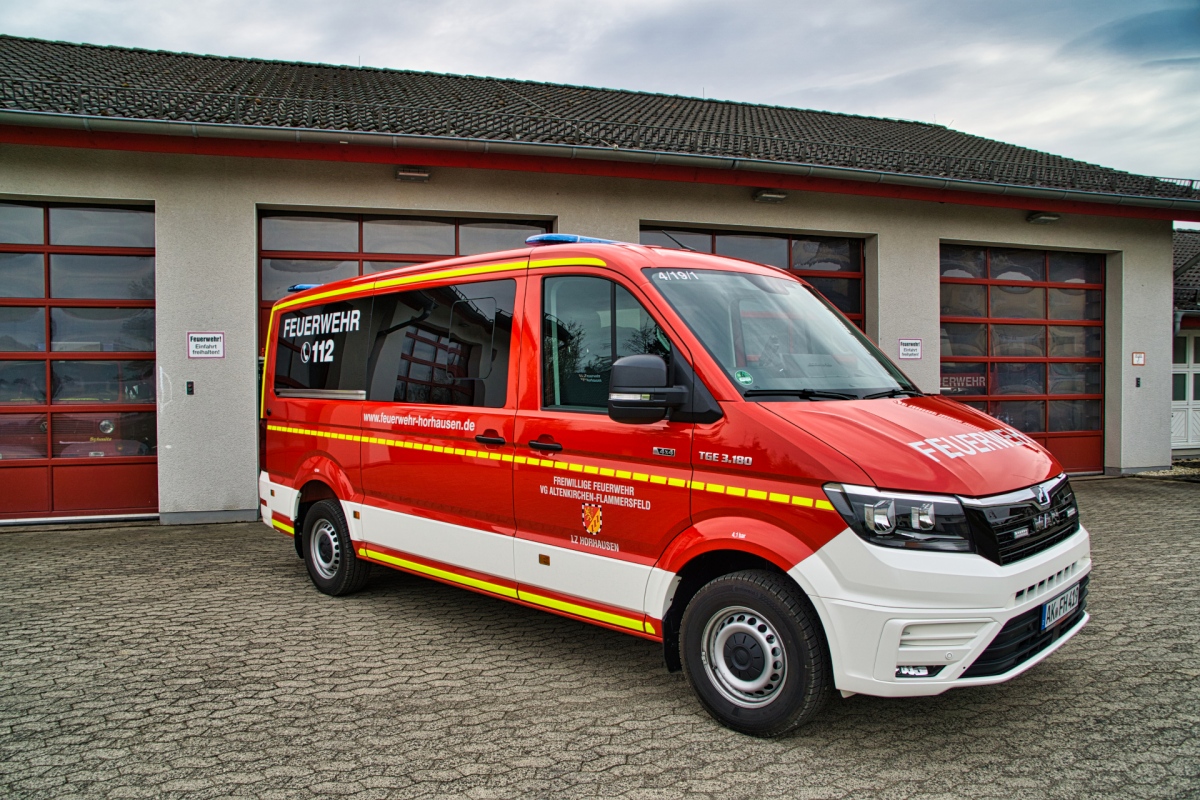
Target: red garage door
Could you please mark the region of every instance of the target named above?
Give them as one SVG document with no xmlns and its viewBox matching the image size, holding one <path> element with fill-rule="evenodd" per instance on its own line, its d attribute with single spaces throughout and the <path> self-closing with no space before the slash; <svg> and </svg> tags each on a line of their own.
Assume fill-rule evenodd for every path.
<svg viewBox="0 0 1200 800">
<path fill-rule="evenodd" d="M 157 512 L 156 423 L 155 407 L 154 214 L 145 208 L 19 204 L 0 204 L 0 520 Z"/>
<path fill-rule="evenodd" d="M 945 392 L 996 417 L 1046 446 L 1070 472 L 1103 470 L 1103 369 L 1104 257 L 1098 254 L 943 245 L 941 249 L 941 384 Z"/>
</svg>

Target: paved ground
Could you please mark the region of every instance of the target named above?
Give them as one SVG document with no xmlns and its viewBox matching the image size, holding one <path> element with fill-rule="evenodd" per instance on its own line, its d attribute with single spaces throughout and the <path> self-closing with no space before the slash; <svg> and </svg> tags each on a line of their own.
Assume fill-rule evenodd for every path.
<svg viewBox="0 0 1200 800">
<path fill-rule="evenodd" d="M 533 797 L 891 798 L 1200 797 L 1200 486 L 1177 482 L 1125 479 L 1078 482 L 1084 520 L 1094 533 L 1093 622 L 1076 640 L 1034 671 L 1004 686 L 954 691 L 938 698 L 899 701 L 859 697 L 836 701 L 822 720 L 783 740 L 761 742 L 721 729 L 701 711 L 682 678 L 663 671 L 657 645 L 392 572 L 381 574 L 362 595 L 334 600 L 313 590 L 288 540 L 257 525 L 0 533 L 0 795 L 7 797 Z"/>
</svg>

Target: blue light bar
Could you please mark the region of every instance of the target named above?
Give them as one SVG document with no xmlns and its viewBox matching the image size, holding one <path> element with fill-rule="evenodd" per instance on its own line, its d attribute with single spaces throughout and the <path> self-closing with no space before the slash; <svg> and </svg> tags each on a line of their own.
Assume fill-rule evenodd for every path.
<svg viewBox="0 0 1200 800">
<path fill-rule="evenodd" d="M 293 293 L 309 290 L 320 286 L 323 284 L 310 283 L 312 284 L 296 284 L 288 287 L 286 292 Z"/>
<path fill-rule="evenodd" d="M 559 233 L 547 233 L 528 237 L 525 241 L 526 245 L 537 246 L 563 244 L 624 244 L 617 241 L 571 234 Z"/>
</svg>

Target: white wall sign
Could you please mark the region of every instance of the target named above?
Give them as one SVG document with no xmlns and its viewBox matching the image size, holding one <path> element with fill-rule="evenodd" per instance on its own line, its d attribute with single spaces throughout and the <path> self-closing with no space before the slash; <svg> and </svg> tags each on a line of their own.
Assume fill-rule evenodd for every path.
<svg viewBox="0 0 1200 800">
<path fill-rule="evenodd" d="M 922 359 L 922 339 L 916 339 L 899 339 L 899 359 Z"/>
<path fill-rule="evenodd" d="M 224 358 L 224 332 L 187 332 L 188 358 Z"/>
<path fill-rule="evenodd" d="M 1146 352 L 1132 352 L 1132 365 L 1137 366 L 1146 366 Z"/>
</svg>

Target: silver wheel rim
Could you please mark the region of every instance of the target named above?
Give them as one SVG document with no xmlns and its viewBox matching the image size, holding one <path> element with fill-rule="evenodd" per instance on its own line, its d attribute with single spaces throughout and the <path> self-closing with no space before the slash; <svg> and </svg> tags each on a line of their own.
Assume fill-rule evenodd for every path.
<svg viewBox="0 0 1200 800">
<path fill-rule="evenodd" d="M 336 529 L 330 521 L 322 519 L 313 528 L 309 545 L 312 564 L 319 576 L 327 580 L 334 578 L 337 573 L 341 559 L 341 552 L 339 539 Z"/>
<path fill-rule="evenodd" d="M 735 606 L 723 609 L 711 617 L 704 629 L 702 655 L 706 672 L 710 681 L 727 700 L 741 707 L 752 708 L 767 705 L 777 698 L 787 679 L 786 655 L 774 625 L 750 608 Z"/>
</svg>

